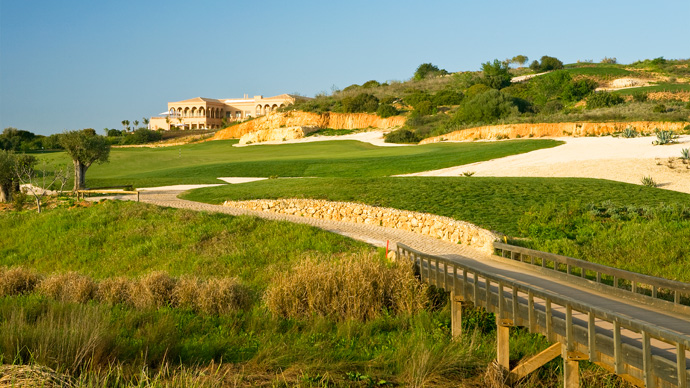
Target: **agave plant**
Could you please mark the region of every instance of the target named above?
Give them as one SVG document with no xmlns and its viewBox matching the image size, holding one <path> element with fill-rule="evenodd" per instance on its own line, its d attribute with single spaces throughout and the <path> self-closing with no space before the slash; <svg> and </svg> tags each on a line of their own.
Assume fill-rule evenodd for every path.
<svg viewBox="0 0 690 388">
<path fill-rule="evenodd" d="M 639 134 L 635 129 L 634 127 L 630 126 L 629 126 L 625 128 L 621 135 L 624 138 L 634 138 L 638 136 Z"/>
<path fill-rule="evenodd" d="M 658 140 L 653 141 L 652 144 L 657 145 L 662 145 L 675 143 L 678 136 L 674 131 L 670 130 L 666 131 L 667 130 L 660 130 L 656 129 L 655 132 Z"/>
<path fill-rule="evenodd" d="M 641 179 L 642 186 L 643 185 L 649 187 L 657 187 L 658 185 L 653 179 L 651 176 L 646 176 Z"/>
<path fill-rule="evenodd" d="M 686 148 L 682 148 L 684 149 L 681 149 L 681 159 L 686 160 L 690 160 L 690 149 Z"/>
</svg>

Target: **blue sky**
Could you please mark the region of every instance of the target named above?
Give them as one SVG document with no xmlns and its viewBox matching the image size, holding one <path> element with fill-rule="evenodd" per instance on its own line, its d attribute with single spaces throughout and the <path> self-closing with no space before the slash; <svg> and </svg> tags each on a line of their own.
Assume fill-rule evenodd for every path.
<svg viewBox="0 0 690 388">
<path fill-rule="evenodd" d="M 70 1 L 0 0 L 0 128 L 11 126 L 42 134 L 89 127 L 97 129 L 121 127 L 122 119 L 137 120 L 165 111 L 167 102 L 196 97 L 224 98 L 297 92 L 308 96 L 372 79 L 380 81 L 409 79 L 418 65 L 429 61 L 450 71 L 478 70 L 482 62 L 524 54 L 532 60 L 548 54 L 567 62 L 616 56 L 621 64 L 652 57 L 690 58 L 688 20 L 690 0 L 644 2 L 634 1 L 431 1 L 259 1 Z"/>
</svg>

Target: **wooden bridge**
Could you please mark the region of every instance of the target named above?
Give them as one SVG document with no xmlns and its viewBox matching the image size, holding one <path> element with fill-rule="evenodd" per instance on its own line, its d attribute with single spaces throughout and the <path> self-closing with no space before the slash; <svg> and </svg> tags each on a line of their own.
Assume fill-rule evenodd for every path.
<svg viewBox="0 0 690 388">
<path fill-rule="evenodd" d="M 397 249 L 398 258 L 411 261 L 423 281 L 450 292 L 453 336 L 461 336 L 462 307 L 468 304 L 484 308 L 497 316 L 497 364 L 503 369 L 508 383 L 515 382 L 558 356 L 563 357 L 564 387 L 579 387 L 579 360 L 589 360 L 639 387 L 671 387 L 688 388 L 690 377 L 688 366 L 690 343 L 690 284 L 630 272 L 571 258 L 495 242 L 495 254 L 491 260 L 481 261 L 457 255 L 429 255 L 398 242 Z M 509 330 L 511 326 L 525 326 L 530 332 L 543 334 L 554 345 L 511 369 L 509 361 Z"/>
</svg>

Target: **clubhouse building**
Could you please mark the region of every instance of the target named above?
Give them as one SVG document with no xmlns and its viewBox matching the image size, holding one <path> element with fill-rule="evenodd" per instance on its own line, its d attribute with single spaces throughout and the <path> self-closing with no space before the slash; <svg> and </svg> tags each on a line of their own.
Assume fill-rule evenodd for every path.
<svg viewBox="0 0 690 388">
<path fill-rule="evenodd" d="M 168 103 L 168 110 L 157 117 L 152 117 L 150 121 L 150 130 L 168 130 L 172 127 L 183 129 L 218 129 L 222 128 L 232 121 L 240 121 L 264 115 L 281 107 L 293 104 L 297 99 L 309 99 L 305 97 L 287 94 L 265 98 L 261 95 L 250 98 L 246 94 L 244 98 L 228 99 L 213 99 L 199 97 L 181 101 Z"/>
</svg>

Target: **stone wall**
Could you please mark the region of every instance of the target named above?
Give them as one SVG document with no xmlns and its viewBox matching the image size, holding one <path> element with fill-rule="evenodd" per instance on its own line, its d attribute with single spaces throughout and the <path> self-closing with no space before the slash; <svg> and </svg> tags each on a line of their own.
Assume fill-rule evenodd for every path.
<svg viewBox="0 0 690 388">
<path fill-rule="evenodd" d="M 211 140 L 235 139 L 240 138 L 245 134 L 262 130 L 271 130 L 289 127 L 314 127 L 320 129 L 330 128 L 335 129 L 364 129 L 368 128 L 379 129 L 389 129 L 401 127 L 405 122 L 405 116 L 395 116 L 383 119 L 374 114 L 362 113 L 336 113 L 330 112 L 321 114 L 297 111 L 289 112 L 272 112 L 264 116 L 242 123 L 227 128 L 217 132 Z"/>
<path fill-rule="evenodd" d="M 503 138 L 527 138 L 577 136 L 605 135 L 622 131 L 629 125 L 633 127 L 639 132 L 651 132 L 655 129 L 680 131 L 689 123 L 685 122 L 659 122 L 639 121 L 637 122 L 626 122 L 590 123 L 586 122 L 576 123 L 548 123 L 526 124 L 513 124 L 486 126 L 465 129 L 422 140 L 420 144 L 434 143 L 446 140 L 451 141 L 458 141 L 487 140 Z"/>
<path fill-rule="evenodd" d="M 500 239 L 500 235 L 478 227 L 470 223 L 436 215 L 389 208 L 376 207 L 355 203 L 305 199 L 280 199 L 273 200 L 226 201 L 223 205 L 231 207 L 301 216 L 347 222 L 375 225 L 405 230 L 437 238 L 454 243 L 464 244 L 491 254 L 493 250 L 493 242 Z"/>
</svg>

